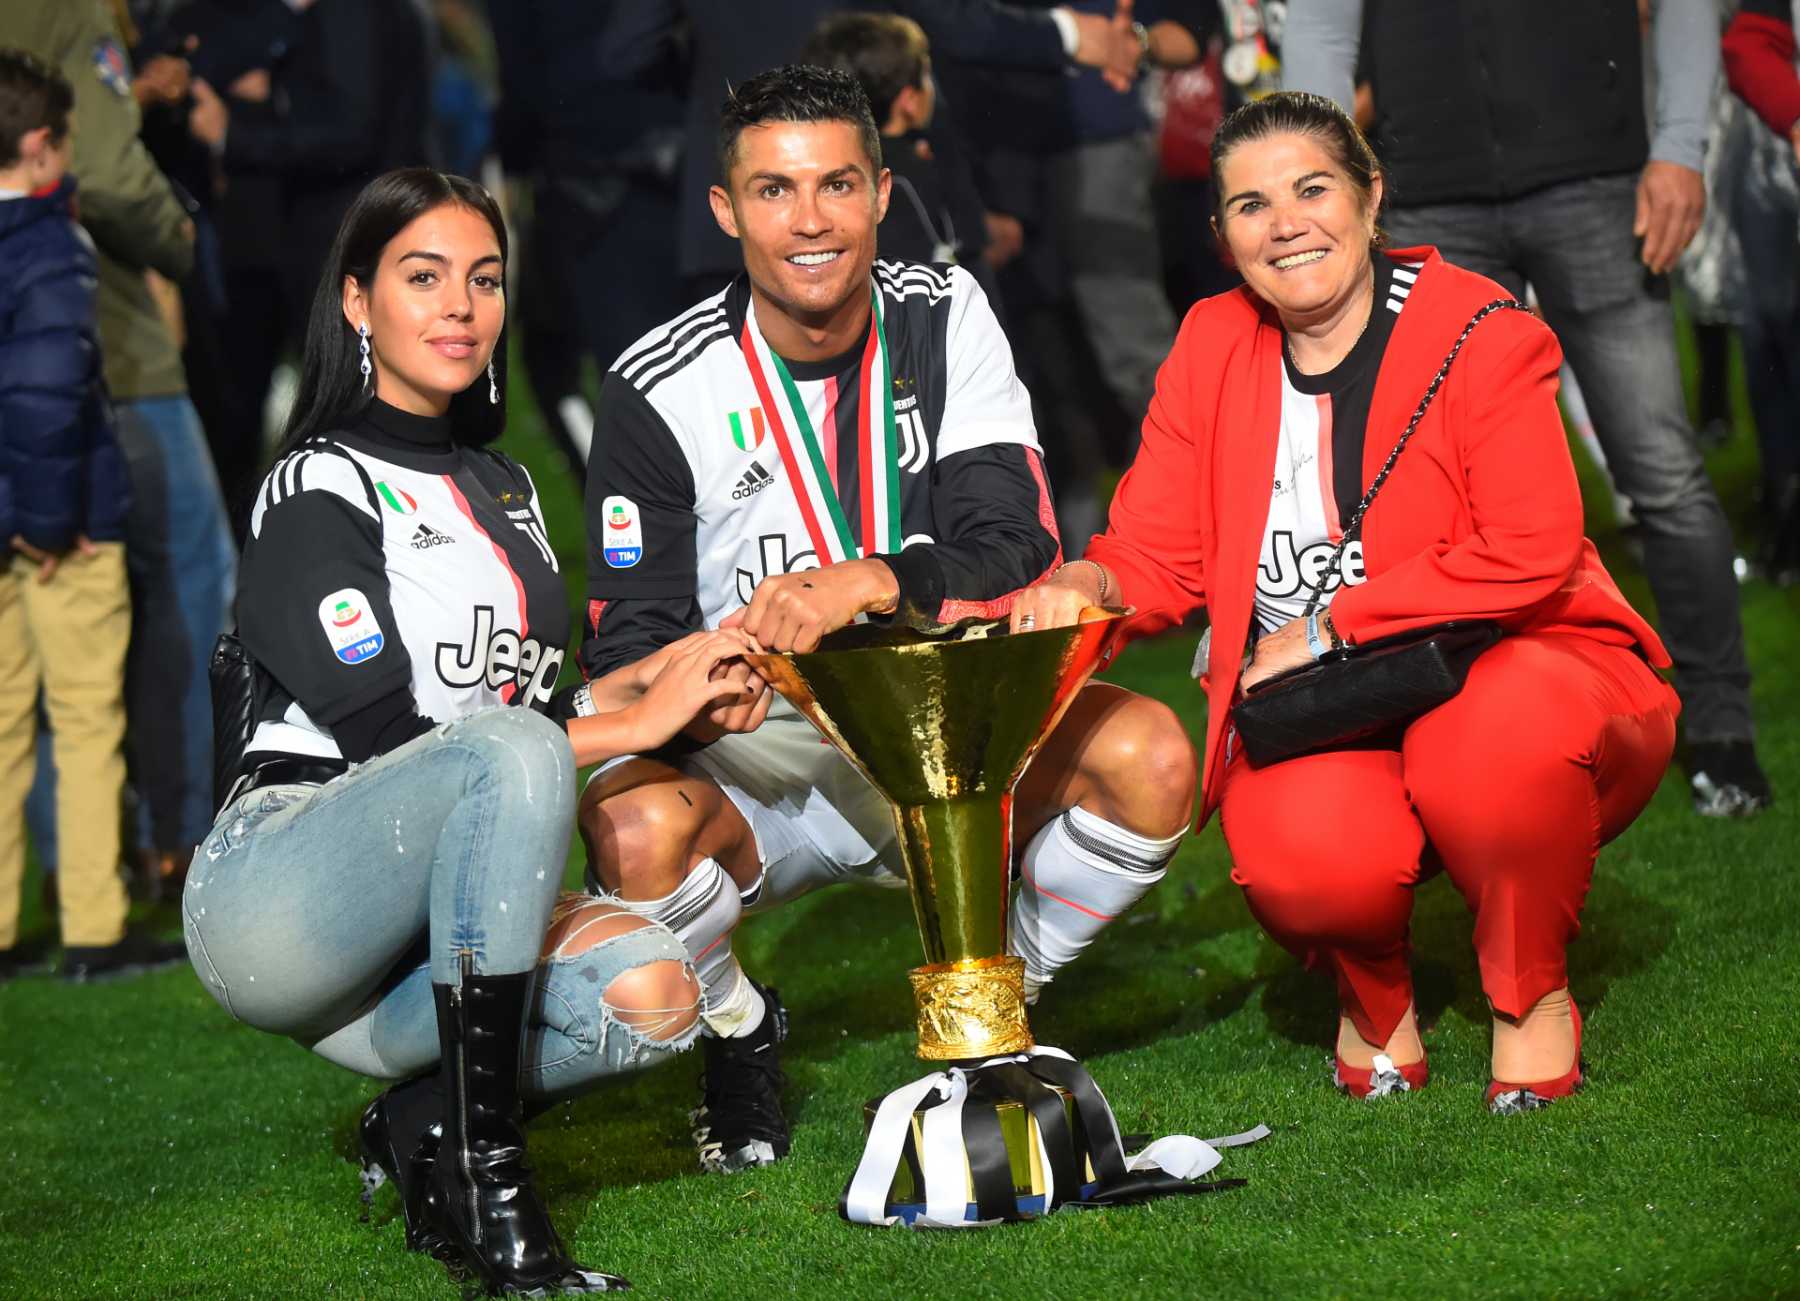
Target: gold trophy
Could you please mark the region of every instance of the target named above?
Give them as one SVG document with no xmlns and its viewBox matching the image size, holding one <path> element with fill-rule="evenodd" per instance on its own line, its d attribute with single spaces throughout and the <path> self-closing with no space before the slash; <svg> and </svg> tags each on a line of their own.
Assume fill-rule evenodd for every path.
<svg viewBox="0 0 1800 1301">
<path fill-rule="evenodd" d="M 981 1062 L 1029 1060 L 1034 1045 L 1022 996 L 1023 961 L 1006 953 L 1012 853 L 1012 792 L 1025 767 L 1117 640 L 1125 615 L 1092 608 L 1073 626 L 1007 635 L 1002 624 L 966 627 L 942 636 L 856 624 L 831 635 L 817 652 L 745 658 L 889 799 L 927 963 L 909 973 L 917 1009 L 918 1055 L 929 1062 L 961 1064 L 956 1089 L 967 1089 Z M 988 1080 L 974 1089 L 998 1117 L 1012 1193 L 1046 1197 L 1044 1172 L 1056 1144 L 1063 1145 L 1061 1203 L 1094 1178 L 1097 1114 L 1090 1107 L 1080 1115 L 1068 1089 L 1025 1082 L 1014 1067 L 1009 1079 L 1033 1094 L 1036 1106 Z M 909 1141 L 881 1200 L 914 1203 L 932 1180 L 920 1169 L 927 1136 L 924 1106 L 912 1115 Z M 966 1163 L 960 1173 L 973 1205 L 978 1178 Z M 1116 1153 L 1118 1134 L 1108 1111 L 1102 1117 Z M 872 1103 L 864 1115 L 873 1128 L 878 1108 Z M 1057 1059 L 1087 1078 L 1061 1053 Z"/>
</svg>

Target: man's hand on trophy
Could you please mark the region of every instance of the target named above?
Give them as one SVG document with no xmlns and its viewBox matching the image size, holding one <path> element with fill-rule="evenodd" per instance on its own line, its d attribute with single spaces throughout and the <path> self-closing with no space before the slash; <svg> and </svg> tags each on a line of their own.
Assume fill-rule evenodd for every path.
<svg viewBox="0 0 1800 1301">
<path fill-rule="evenodd" d="M 891 569 L 880 560 L 871 558 L 843 562 L 823 568 L 769 576 L 757 585 L 749 605 L 721 620 L 721 628 L 741 628 L 772 652 L 815 650 L 824 636 L 843 627 L 862 612 L 889 613 L 898 605 L 898 584 Z"/>
<path fill-rule="evenodd" d="M 1009 632 L 1039 631 L 1077 624 L 1085 610 L 1104 606 L 1108 595 L 1117 590 L 1110 574 L 1095 561 L 1079 560 L 1062 566 L 1046 580 L 1022 591 L 1015 597 L 1010 614 Z"/>
</svg>

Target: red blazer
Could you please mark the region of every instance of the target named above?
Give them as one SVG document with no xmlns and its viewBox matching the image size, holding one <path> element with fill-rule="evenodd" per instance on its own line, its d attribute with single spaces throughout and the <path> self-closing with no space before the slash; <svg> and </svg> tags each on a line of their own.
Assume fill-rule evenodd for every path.
<svg viewBox="0 0 1800 1301">
<path fill-rule="evenodd" d="M 1657 668 L 1670 663 L 1656 632 L 1626 602 L 1582 531 L 1582 504 L 1555 396 L 1562 353 L 1550 329 L 1526 312 L 1495 312 L 1477 326 L 1363 523 L 1366 583 L 1338 591 L 1331 604 L 1333 624 L 1348 642 L 1361 642 L 1453 618 L 1498 620 L 1509 632 L 1564 632 L 1641 650 Z M 1119 576 L 1119 601 L 1136 608 L 1127 636 L 1163 631 L 1205 606 L 1211 615 L 1211 671 L 1201 679 L 1209 705 L 1199 820 L 1202 826 L 1219 801 L 1226 727 L 1252 619 L 1255 575 L 1267 516 L 1280 417 L 1282 331 L 1273 308 L 1244 287 L 1195 304 L 1159 374 L 1137 457 L 1118 487 L 1106 529 L 1085 552 Z M 1425 264 L 1387 345 L 1371 403 L 1363 457 L 1363 482 L 1372 483 L 1456 337 L 1481 305 L 1509 295 L 1494 281 L 1444 262 L 1433 248 L 1389 253 Z"/>
</svg>

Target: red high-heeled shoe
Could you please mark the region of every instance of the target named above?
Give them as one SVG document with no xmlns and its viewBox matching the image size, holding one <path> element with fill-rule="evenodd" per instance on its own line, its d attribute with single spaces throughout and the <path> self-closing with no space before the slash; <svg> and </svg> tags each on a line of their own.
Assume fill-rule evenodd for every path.
<svg viewBox="0 0 1800 1301">
<path fill-rule="evenodd" d="M 1575 1041 L 1575 1061 L 1568 1073 L 1551 1080 L 1524 1084 L 1491 1080 L 1487 1090 L 1485 1103 L 1491 1113 L 1497 1115 L 1514 1115 L 1541 1109 L 1557 1099 L 1570 1096 L 1584 1085 L 1581 1051 L 1583 1024 L 1578 1006 L 1571 997 L 1570 1005 Z"/>
<path fill-rule="evenodd" d="M 1334 1052 L 1333 1084 L 1340 1090 L 1357 1099 L 1379 1098 L 1424 1088 L 1429 1078 L 1428 1060 L 1424 1057 L 1413 1063 L 1397 1065 L 1385 1053 L 1376 1055 L 1373 1066 L 1368 1068 L 1353 1068 Z"/>
</svg>

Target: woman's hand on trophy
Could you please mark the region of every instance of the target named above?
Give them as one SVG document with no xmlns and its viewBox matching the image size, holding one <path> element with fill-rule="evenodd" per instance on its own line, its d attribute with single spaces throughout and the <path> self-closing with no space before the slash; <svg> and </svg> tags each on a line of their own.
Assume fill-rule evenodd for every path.
<svg viewBox="0 0 1800 1301">
<path fill-rule="evenodd" d="M 859 613 L 892 613 L 898 602 L 898 583 L 891 569 L 879 559 L 868 558 L 842 562 L 822 568 L 768 576 L 758 584 L 748 605 L 721 620 L 721 628 L 741 628 L 772 652 L 807 652 L 816 650 L 822 637 L 850 623 Z"/>
<path fill-rule="evenodd" d="M 1304 620 L 1297 618 L 1260 637 L 1256 643 L 1251 661 L 1244 671 L 1241 680 L 1242 690 L 1247 693 L 1263 681 L 1294 668 L 1313 663 L 1314 657 L 1308 645 Z"/>
<path fill-rule="evenodd" d="M 710 722 L 721 731 L 752 731 L 766 715 L 771 694 L 762 679 L 739 657 L 760 649 L 753 639 L 734 629 L 693 634 L 656 653 L 662 665 L 637 702 L 629 706 L 639 749 L 654 749 L 695 723 Z"/>
<path fill-rule="evenodd" d="M 628 677 L 628 684 L 638 695 L 648 690 L 673 660 L 700 645 L 713 643 L 723 630 L 706 629 L 689 634 L 656 650 L 622 670 Z M 761 652 L 764 648 L 741 630 L 732 630 L 728 635 L 741 641 L 741 651 Z"/>
<path fill-rule="evenodd" d="M 1061 567 L 1043 582 L 1023 590 L 1014 599 L 1009 622 L 1010 633 L 1038 631 L 1077 624 L 1084 610 L 1102 605 L 1103 571 L 1093 562 L 1072 562 Z"/>
</svg>

